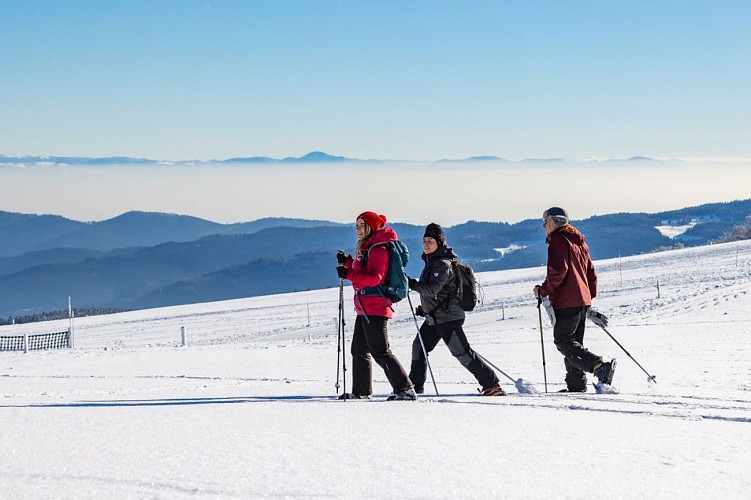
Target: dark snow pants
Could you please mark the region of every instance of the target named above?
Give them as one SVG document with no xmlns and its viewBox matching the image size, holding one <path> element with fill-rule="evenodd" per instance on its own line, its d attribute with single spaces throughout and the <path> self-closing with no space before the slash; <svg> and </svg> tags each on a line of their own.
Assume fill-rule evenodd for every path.
<svg viewBox="0 0 751 500">
<path fill-rule="evenodd" d="M 358 315 L 355 322 L 351 351 L 353 358 L 353 372 L 352 393 L 356 395 L 372 395 L 372 369 L 371 356 L 383 370 L 395 393 L 408 389 L 413 385 L 399 361 L 390 350 L 387 330 L 388 318 L 380 316 L 369 315 L 370 324 L 366 322 L 362 316 Z"/>
<path fill-rule="evenodd" d="M 463 318 L 462 320 L 451 321 L 435 325 L 429 325 L 425 321 L 420 328 L 420 332 L 426 351 L 430 353 L 442 338 L 453 356 L 466 368 L 471 372 L 483 389 L 493 386 L 500 381 L 495 373 L 471 348 L 462 327 L 464 322 Z M 412 347 L 412 359 L 409 377 L 414 383 L 418 390 L 424 388 L 426 378 L 427 362 L 420 343 L 420 339 L 416 335 Z"/>
<path fill-rule="evenodd" d="M 555 309 L 556 322 L 554 328 L 554 342 L 559 352 L 564 355 L 564 362 L 566 369 L 566 379 L 567 389 L 571 392 L 581 392 L 586 390 L 586 372 L 592 373 L 596 364 L 602 361 L 601 357 L 594 354 L 583 347 L 583 340 L 588 306 Z"/>
</svg>

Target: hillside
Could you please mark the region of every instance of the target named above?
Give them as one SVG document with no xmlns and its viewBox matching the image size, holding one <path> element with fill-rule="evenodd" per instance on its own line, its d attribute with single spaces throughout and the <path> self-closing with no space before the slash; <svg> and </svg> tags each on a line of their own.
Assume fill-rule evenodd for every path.
<svg viewBox="0 0 751 500">
<path fill-rule="evenodd" d="M 62 309 L 70 295 L 79 307 L 140 308 L 229 299 L 326 287 L 336 281 L 329 258 L 340 248 L 352 253 L 354 241 L 351 225 L 295 219 L 264 219 L 246 223 L 223 225 L 187 216 L 133 212 L 105 221 L 86 225 L 48 216 L 28 216 L 4 213 L 10 240 L 26 240 L 22 246 L 43 248 L 53 245 L 64 245 L 0 259 L 0 318 Z M 585 233 L 594 259 L 641 254 L 671 247 L 701 245 L 720 237 L 751 214 L 751 199 L 729 203 L 718 203 L 654 214 L 635 213 L 602 215 L 572 222 Z M 449 245 L 478 271 L 519 268 L 544 265 L 547 249 L 538 219 L 514 223 L 472 221 L 445 228 Z M 416 277 L 422 268 L 421 251 L 422 226 L 394 222 L 392 226 L 412 251 L 407 273 Z M 57 235 L 49 238 L 33 229 L 42 227 Z M 64 226 L 70 232 L 58 234 Z"/>
</svg>

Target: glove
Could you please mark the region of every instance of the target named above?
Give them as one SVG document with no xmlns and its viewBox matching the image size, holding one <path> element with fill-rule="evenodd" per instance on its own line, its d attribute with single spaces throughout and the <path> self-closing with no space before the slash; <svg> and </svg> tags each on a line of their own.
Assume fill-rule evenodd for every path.
<svg viewBox="0 0 751 500">
<path fill-rule="evenodd" d="M 345 264 L 347 260 L 348 256 L 345 254 L 343 250 L 338 250 L 337 255 L 336 254 L 337 261 L 340 266 Z"/>
<path fill-rule="evenodd" d="M 410 289 L 413 289 L 415 284 L 419 282 L 418 280 L 411 278 L 408 277 L 408 285 Z M 420 307 L 419 305 L 418 308 Z"/>
<path fill-rule="evenodd" d="M 416 309 L 415 308 L 415 313 L 416 315 L 421 317 L 425 317 L 426 315 L 421 305 L 418 305 Z"/>
<path fill-rule="evenodd" d="M 608 320 L 607 316 L 606 316 L 595 309 L 590 308 L 587 313 L 587 318 L 591 320 L 594 324 L 603 328 L 608 327 Z"/>
<path fill-rule="evenodd" d="M 337 269 L 337 273 L 340 279 L 345 279 L 347 278 L 348 270 L 345 266 L 339 266 L 335 269 Z"/>
<path fill-rule="evenodd" d="M 556 323 L 556 318 L 554 309 L 550 301 L 548 296 L 542 298 L 542 305 L 549 317 L 551 325 L 554 327 Z"/>
</svg>

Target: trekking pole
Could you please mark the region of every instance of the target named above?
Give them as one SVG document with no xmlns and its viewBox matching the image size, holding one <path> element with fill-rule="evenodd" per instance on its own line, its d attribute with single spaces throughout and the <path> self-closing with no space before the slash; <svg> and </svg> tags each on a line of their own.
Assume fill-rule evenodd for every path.
<svg viewBox="0 0 751 500">
<path fill-rule="evenodd" d="M 487 364 L 494 368 L 497 371 L 507 378 L 512 382 L 516 383 L 516 380 L 514 379 L 483 356 L 475 350 L 474 349 L 475 354 L 482 360 Z"/>
<path fill-rule="evenodd" d="M 344 302 L 343 279 L 340 279 L 340 314 L 341 322 L 340 320 L 341 338 L 341 348 L 343 352 L 342 357 L 343 392 L 344 396 L 343 400 L 345 403 L 347 399 L 346 392 L 346 346 L 345 327 L 344 306 Z"/>
<path fill-rule="evenodd" d="M 542 317 L 541 309 L 542 299 L 540 296 L 537 297 L 538 301 L 537 306 L 538 312 L 540 333 L 542 354 L 542 361 L 544 376 L 545 392 L 548 392 L 547 384 L 546 367 L 544 344 L 543 334 Z"/>
<path fill-rule="evenodd" d="M 408 293 L 407 296 L 414 321 L 417 331 L 417 335 L 421 345 L 425 358 L 428 369 L 433 383 L 436 396 L 439 396 L 436 383 L 433 374 L 431 366 L 429 362 L 428 355 L 420 331 L 419 327 L 411 300 L 411 299 Z"/>
<path fill-rule="evenodd" d="M 343 280 L 340 279 L 340 289 L 339 294 L 338 315 L 337 326 L 337 367 L 335 388 L 337 394 L 340 387 L 339 381 L 341 360 L 340 361 L 341 353 L 341 341 L 342 327 L 341 329 L 343 306 Z"/>
<path fill-rule="evenodd" d="M 606 328 L 605 326 L 599 325 L 611 339 L 627 354 L 648 377 L 647 381 L 656 383 L 656 375 L 650 375 L 631 355 L 618 341 Z"/>
<path fill-rule="evenodd" d="M 521 378 L 515 380 L 510 376 L 487 359 L 475 350 L 474 351 L 476 356 L 514 383 L 516 387 L 518 392 L 524 394 L 532 394 L 537 392 L 534 388 L 531 383 Z"/>
</svg>

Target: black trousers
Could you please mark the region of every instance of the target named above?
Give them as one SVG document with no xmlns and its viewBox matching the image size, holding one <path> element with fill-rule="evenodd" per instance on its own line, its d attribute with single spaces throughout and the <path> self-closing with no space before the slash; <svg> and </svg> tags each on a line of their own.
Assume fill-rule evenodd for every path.
<svg viewBox="0 0 751 500">
<path fill-rule="evenodd" d="M 355 322 L 351 351 L 353 358 L 353 372 L 352 393 L 358 395 L 372 395 L 372 369 L 371 356 L 384 371 L 386 376 L 394 391 L 398 392 L 408 389 L 413 385 L 399 361 L 390 350 L 387 331 L 388 317 L 368 315 L 370 323 L 366 322 L 362 316 L 358 315 Z"/>
<path fill-rule="evenodd" d="M 556 322 L 554 328 L 554 342 L 558 350 L 564 357 L 564 362 L 566 369 L 566 376 L 565 380 L 569 391 L 577 392 L 586 390 L 586 372 L 592 373 L 596 364 L 602 361 L 601 357 L 592 353 L 583 346 L 583 340 L 588 306 L 555 309 Z"/>
<path fill-rule="evenodd" d="M 448 347 L 452 355 L 466 368 L 472 373 L 484 390 L 493 386 L 500 381 L 495 373 L 471 348 L 462 327 L 465 320 L 457 320 L 429 326 L 425 321 L 420 328 L 420 335 L 425 346 L 425 350 L 429 353 L 433 350 L 441 339 Z M 412 347 L 412 359 L 409 377 L 418 389 L 423 388 L 426 380 L 427 362 L 420 343 L 420 339 L 416 335 Z"/>
</svg>

